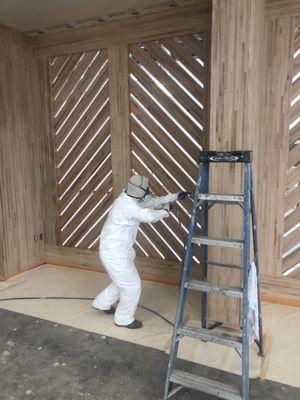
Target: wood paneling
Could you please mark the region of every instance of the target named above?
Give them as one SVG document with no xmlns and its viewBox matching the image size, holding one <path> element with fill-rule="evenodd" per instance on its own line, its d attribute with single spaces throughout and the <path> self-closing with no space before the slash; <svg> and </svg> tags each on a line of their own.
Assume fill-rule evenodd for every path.
<svg viewBox="0 0 300 400">
<path fill-rule="evenodd" d="M 46 245 L 46 263 L 69 267 L 101 272 L 105 272 L 103 268 L 97 251 L 92 250 L 76 249 L 52 245 Z M 300 292 L 299 280 L 284 278 L 277 279 L 262 275 L 261 284 L 263 300 L 283 304 L 300 306 L 299 298 Z M 164 260 L 145 259 L 144 257 L 137 257 L 136 261 L 139 271 L 144 279 L 162 282 L 171 284 L 178 285 L 180 275 L 181 267 L 180 263 L 164 261 Z M 192 277 L 199 280 L 199 269 Z"/>
<path fill-rule="evenodd" d="M 93 250 L 75 249 L 62 246 L 46 245 L 46 262 L 49 264 L 56 264 L 64 266 L 77 267 L 95 271 L 106 272 L 100 262 L 98 251 Z M 148 259 L 137 257 L 136 262 L 139 271 L 144 279 L 148 279 L 156 281 L 160 281 L 173 284 L 178 284 L 181 268 L 181 263 L 171 262 L 162 260 Z"/>
<path fill-rule="evenodd" d="M 150 179 L 150 188 L 157 196 L 163 196 L 170 192 L 179 192 L 183 190 L 193 193 L 198 172 L 200 150 L 207 147 L 209 133 L 207 118 L 209 103 L 207 96 L 207 88 L 209 80 L 209 64 L 208 49 L 210 45 L 210 35 L 206 32 L 199 32 L 194 35 L 179 35 L 174 38 L 163 39 L 131 45 L 129 47 L 129 77 L 132 167 L 136 173 L 147 175 Z M 180 219 L 183 227 L 186 231 L 182 233 L 182 227 L 177 223 L 176 210 L 172 213 L 171 217 L 154 225 L 142 224 L 137 239 L 138 246 L 148 255 L 153 258 L 177 261 L 184 258 L 184 244 L 187 239 L 187 232 L 189 228 L 192 209 L 192 202 L 189 198 L 178 204 L 176 209 L 180 210 Z M 200 258 L 199 248 L 195 257 Z"/>
<path fill-rule="evenodd" d="M 288 132 L 290 91 L 291 83 L 293 24 L 292 18 L 268 19 L 265 25 L 265 41 L 264 64 L 262 80 L 264 84 L 262 130 L 259 142 L 260 149 L 259 172 L 258 217 L 260 228 L 261 265 L 263 273 L 272 276 L 279 276 L 281 272 L 282 237 L 284 226 L 284 199 L 289 137 Z"/>
<path fill-rule="evenodd" d="M 11 29 L 0 27 L 0 111 L 0 197 L 1 201 L 0 222 L 1 241 L 0 254 L 0 276 L 4 277 L 15 274 L 31 265 L 38 264 L 44 259 L 44 253 L 43 242 L 38 235 L 44 233 L 43 216 L 43 202 L 48 186 L 47 177 L 50 170 L 44 173 L 44 165 L 48 156 L 44 154 L 48 146 L 42 135 L 47 131 L 47 123 L 44 105 L 45 105 L 46 92 L 43 61 L 32 58 L 27 39 Z M 51 219 L 51 215 L 47 216 Z"/>
<path fill-rule="evenodd" d="M 299 16 L 300 14 L 300 4 L 299 0 L 266 0 L 266 18 L 282 17 Z"/>
<path fill-rule="evenodd" d="M 300 99 L 298 94 L 300 91 L 300 78 L 299 74 L 300 70 L 300 19 L 293 19 L 293 39 L 292 44 L 293 64 L 291 79 L 292 82 L 289 99 L 291 104 L 289 116 L 289 124 L 292 128 L 289 131 L 289 140 L 286 140 L 286 150 L 288 146 L 288 161 L 286 165 L 287 174 L 286 181 L 286 188 L 284 206 L 284 215 L 285 219 L 284 226 L 287 226 L 286 220 L 294 223 L 286 230 L 284 230 L 282 262 L 282 273 L 289 276 L 300 276 L 300 219 L 299 215 L 300 205 Z"/>
<path fill-rule="evenodd" d="M 118 196 L 126 186 L 130 175 L 130 137 L 129 114 L 129 101 L 128 78 L 128 50 L 126 45 L 116 45 L 108 48 L 109 72 L 110 113 L 110 120 L 112 136 L 111 139 L 112 163 L 113 183 L 113 191 L 114 197 Z"/>
<path fill-rule="evenodd" d="M 67 54 L 113 46 L 122 43 L 131 43 L 149 40 L 164 37 L 174 37 L 179 32 L 183 34 L 196 33 L 203 29 L 210 28 L 211 0 L 199 0 L 199 4 L 186 7 L 175 8 L 170 10 L 145 16 L 134 17 L 124 20 L 102 24 L 99 26 L 85 28 L 54 34 L 45 34 L 38 37 L 31 38 L 31 44 L 35 55 L 40 56 L 54 56 L 62 54 Z"/>
<path fill-rule="evenodd" d="M 258 162 L 258 146 L 257 142 L 260 132 L 261 82 L 264 18 L 264 1 L 258 0 L 214 0 L 213 4 L 211 48 L 211 71 L 210 150 L 236 150 L 249 149 L 254 151 L 254 166 L 256 171 Z M 222 237 L 241 238 L 242 234 L 242 211 L 236 207 L 230 206 L 215 206 L 210 213 L 210 236 Z M 219 165 L 212 169 L 210 191 L 214 193 L 240 193 L 242 180 L 241 168 L 233 165 L 223 166 Z M 240 302 L 233 299 L 226 299 L 222 296 L 209 296 L 209 303 L 210 307 L 209 316 L 212 320 L 218 320 L 230 323 L 239 323 L 240 311 Z M 239 272 L 230 272 L 220 268 L 212 267 L 209 274 L 209 279 L 215 282 L 221 282 L 225 284 L 241 284 Z M 241 253 L 236 250 L 222 249 L 215 249 L 208 253 L 211 260 L 233 264 L 241 263 Z"/>
<path fill-rule="evenodd" d="M 72 55 L 49 58 L 52 122 L 52 129 L 55 151 L 55 158 L 57 181 L 58 244 L 73 247 L 93 248 L 98 246 L 99 233 L 104 222 L 106 212 L 111 203 L 112 182 L 111 165 L 111 145 L 110 141 L 108 63 L 106 49 L 77 53 Z"/>
</svg>

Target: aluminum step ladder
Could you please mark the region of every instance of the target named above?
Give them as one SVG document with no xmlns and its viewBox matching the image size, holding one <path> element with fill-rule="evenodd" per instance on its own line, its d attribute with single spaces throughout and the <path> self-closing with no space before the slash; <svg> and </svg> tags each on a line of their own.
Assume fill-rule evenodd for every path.
<svg viewBox="0 0 300 400">
<path fill-rule="evenodd" d="M 177 312 L 163 400 L 167 400 L 184 387 L 204 392 L 226 400 L 249 400 L 249 308 L 248 287 L 250 264 L 250 225 L 252 225 L 252 230 L 254 257 L 257 270 L 259 321 L 259 337 L 256 341 L 259 348 L 258 355 L 263 356 L 264 351 L 263 346 L 261 306 L 259 291 L 259 267 L 256 222 L 255 203 L 252 172 L 252 151 L 221 152 L 209 151 L 202 151 L 200 155 L 200 167 L 196 185 L 192 216 L 186 248 Z M 237 350 L 242 358 L 242 387 L 234 387 L 209 379 L 176 369 L 176 362 L 180 340 L 184 337 L 190 337 L 207 342 L 211 342 L 231 347 Z M 242 332 L 240 336 L 214 330 L 206 326 L 207 293 L 221 294 L 242 299 L 243 311 Z M 208 236 L 208 211 L 214 204 L 233 204 L 241 206 L 243 210 L 243 240 L 239 240 L 219 238 L 212 238 Z M 244 191 L 243 195 L 215 194 L 209 193 L 209 169 L 210 163 L 243 163 L 244 175 Z M 226 268 L 239 269 L 243 271 L 243 287 L 226 286 L 207 282 L 208 269 L 216 265 Z M 182 326 L 187 290 L 196 290 L 202 292 L 202 306 L 201 327 L 196 327 L 188 323 Z M 236 249 L 243 252 L 243 260 L 242 265 L 230 265 L 208 261 L 208 246 L 218 246 Z M 190 279 L 190 272 L 195 245 L 200 245 L 202 249 L 203 271 L 204 281 Z M 195 236 L 196 232 L 200 207 L 202 214 L 202 231 L 205 236 Z"/>
</svg>

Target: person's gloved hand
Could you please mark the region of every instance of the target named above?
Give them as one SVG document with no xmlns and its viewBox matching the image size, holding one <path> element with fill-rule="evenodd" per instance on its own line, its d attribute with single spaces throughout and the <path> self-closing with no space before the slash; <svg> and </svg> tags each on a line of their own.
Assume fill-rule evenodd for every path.
<svg viewBox="0 0 300 400">
<path fill-rule="evenodd" d="M 185 199 L 188 195 L 189 197 L 190 193 L 185 191 L 181 191 L 183 192 L 179 192 L 178 195 L 178 199 L 180 200 Z"/>
</svg>

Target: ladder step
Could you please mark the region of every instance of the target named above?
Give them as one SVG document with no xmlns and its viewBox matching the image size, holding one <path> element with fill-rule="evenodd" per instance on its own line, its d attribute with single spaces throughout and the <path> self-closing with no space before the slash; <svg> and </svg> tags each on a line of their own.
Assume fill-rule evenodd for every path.
<svg viewBox="0 0 300 400">
<path fill-rule="evenodd" d="M 202 245 L 209 245 L 221 247 L 225 247 L 243 249 L 244 244 L 243 240 L 230 239 L 216 238 L 212 238 L 205 236 L 193 236 L 191 242 L 195 244 Z"/>
<path fill-rule="evenodd" d="M 228 400 L 242 400 L 241 394 L 239 388 L 238 388 L 225 384 L 209 379 L 203 377 L 199 377 L 195 375 L 182 371 L 177 370 L 173 370 L 170 379 L 171 382 L 181 385 L 185 387 L 197 390 L 217 397 L 221 399 Z"/>
<path fill-rule="evenodd" d="M 227 264 L 215 262 L 209 261 L 206 263 L 211 266 L 223 267 L 227 268 L 238 269 L 242 270 L 243 268 L 243 266 L 242 265 L 232 264 Z"/>
<path fill-rule="evenodd" d="M 212 330 L 200 328 L 194 326 L 189 322 L 182 327 L 178 329 L 177 333 L 180 335 L 189 337 L 205 341 L 219 344 L 235 348 L 241 351 L 242 349 L 242 337 L 231 335 L 225 332 L 223 332 Z"/>
<path fill-rule="evenodd" d="M 236 195 L 218 194 L 199 194 L 198 200 L 207 201 L 208 201 L 216 203 L 238 204 L 243 203 L 244 201 L 244 196 L 242 195 Z"/>
<path fill-rule="evenodd" d="M 235 297 L 241 298 L 243 294 L 243 292 L 242 288 L 238 287 L 234 287 L 221 285 L 213 283 L 203 281 L 195 280 L 188 280 L 185 284 L 185 288 L 195 290 L 206 292 L 211 292 L 230 296 Z"/>
</svg>

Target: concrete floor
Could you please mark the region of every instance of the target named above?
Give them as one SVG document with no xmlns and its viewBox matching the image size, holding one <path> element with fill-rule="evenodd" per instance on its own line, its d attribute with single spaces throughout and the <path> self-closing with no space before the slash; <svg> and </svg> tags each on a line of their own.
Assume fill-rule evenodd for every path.
<svg viewBox="0 0 300 400">
<path fill-rule="evenodd" d="M 163 352 L 142 346 L 92 333 L 47 321 L 0 309 L 0 364 L 1 368 L 0 381 L 0 400 L 7 400 L 75 400 L 85 398 L 89 400 L 158 400 L 162 398 L 163 389 L 168 357 Z M 272 400 L 300 400 L 300 389 L 269 381 L 262 383 L 256 380 L 251 380 L 251 400 L 257 399 Z M 239 382 L 239 377 L 210 368 L 204 367 L 180 360 L 179 366 L 183 369 L 229 383 Z M 183 391 L 172 398 L 176 400 L 212 400 L 216 398 L 193 391 Z"/>
</svg>

